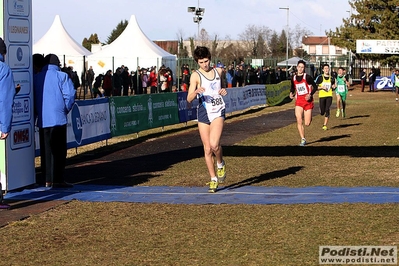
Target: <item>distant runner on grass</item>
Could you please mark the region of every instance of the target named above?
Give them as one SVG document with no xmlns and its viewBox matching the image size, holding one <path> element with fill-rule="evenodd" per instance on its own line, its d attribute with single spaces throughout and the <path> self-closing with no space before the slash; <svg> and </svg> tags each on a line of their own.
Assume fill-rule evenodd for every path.
<svg viewBox="0 0 399 266">
<path fill-rule="evenodd" d="M 335 77 L 331 76 L 330 75 L 330 71 L 329 66 L 328 64 L 324 64 L 322 68 L 323 72 L 323 74 L 321 74 L 317 77 L 315 82 L 319 89 L 319 98 L 320 114 L 325 116 L 324 117 L 324 122 L 322 128 L 324 130 L 328 130 L 327 125 L 330 115 L 330 109 L 333 99 L 333 90 L 335 90 Z"/>
<path fill-rule="evenodd" d="M 312 110 L 314 107 L 313 96 L 318 88 L 314 81 L 312 77 L 304 72 L 306 65 L 305 61 L 299 60 L 297 64 L 297 72 L 291 80 L 291 86 L 290 97 L 291 99 L 296 98 L 295 109 L 295 114 L 297 122 L 297 126 L 301 139 L 300 146 L 305 146 L 306 144 L 305 132 L 303 122 L 307 126 L 311 125 L 312 115 Z"/>
<path fill-rule="evenodd" d="M 220 140 L 223 129 L 225 117 L 225 103 L 222 97 L 227 95 L 227 90 L 221 87 L 221 82 L 222 68 L 210 68 L 211 53 L 207 47 L 199 46 L 194 51 L 194 58 L 200 68 L 192 73 L 190 79 L 190 83 L 187 100 L 190 104 L 195 98 L 199 98 L 199 104 L 197 108 L 198 126 L 200 135 L 204 148 L 205 160 L 211 179 L 209 183 L 209 192 L 213 193 L 217 191 L 218 183 L 224 181 L 226 174 L 226 167 L 222 153 L 222 148 L 220 144 Z M 216 158 L 217 168 L 216 174 L 213 159 L 214 154 Z"/>
</svg>

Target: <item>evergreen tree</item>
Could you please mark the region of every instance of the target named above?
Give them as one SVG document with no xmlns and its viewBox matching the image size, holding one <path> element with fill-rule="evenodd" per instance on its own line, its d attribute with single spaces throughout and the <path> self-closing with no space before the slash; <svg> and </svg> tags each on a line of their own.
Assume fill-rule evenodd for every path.
<svg viewBox="0 0 399 266">
<path fill-rule="evenodd" d="M 278 47 L 279 39 L 277 34 L 276 31 L 273 31 L 273 32 L 270 39 L 269 48 L 272 57 L 276 57 L 279 56 L 278 51 Z"/>
<path fill-rule="evenodd" d="M 349 4 L 354 11 L 348 19 L 343 19 L 343 25 L 338 28 L 334 31 L 330 31 L 326 34 L 331 37 L 331 43 L 337 46 L 349 49 L 353 52 L 356 52 L 356 39 L 371 39 L 394 40 L 398 39 L 399 32 L 398 1 L 388 0 L 349 0 Z M 399 58 L 399 56 L 387 54 L 357 54 L 358 59 L 378 60 L 382 63 L 389 63 L 396 62 Z"/>
<path fill-rule="evenodd" d="M 257 42 L 255 47 L 256 51 L 254 51 L 254 56 L 258 58 L 262 58 L 266 57 L 267 53 L 266 52 L 266 43 L 261 34 L 259 34 L 258 37 Z"/>
<path fill-rule="evenodd" d="M 218 55 L 217 51 L 218 43 L 217 35 L 215 35 L 215 37 L 213 41 L 212 40 L 211 50 L 211 54 L 216 58 Z"/>
<path fill-rule="evenodd" d="M 123 31 L 124 31 L 128 24 L 128 21 L 126 20 L 119 22 L 115 29 L 113 29 L 110 35 L 107 40 L 107 44 L 111 44 L 114 40 L 118 38 Z"/>
<path fill-rule="evenodd" d="M 100 42 L 98 38 L 98 35 L 95 33 L 90 35 L 89 39 L 85 38 L 84 39 L 82 42 L 82 46 L 89 50 L 90 52 L 91 50 L 91 45 L 94 44 L 99 44 Z"/>
<path fill-rule="evenodd" d="M 184 58 L 188 57 L 188 53 L 187 48 L 188 47 L 184 46 L 183 39 L 184 38 L 180 37 L 178 45 L 179 46 L 178 53 L 178 57 L 180 58 Z"/>
<path fill-rule="evenodd" d="M 286 55 L 287 41 L 287 37 L 286 32 L 287 31 L 283 30 L 282 31 L 279 37 L 278 36 L 277 51 L 277 56 L 281 56 Z M 288 50 L 289 52 L 289 49 Z"/>
<path fill-rule="evenodd" d="M 189 39 L 190 42 L 191 56 L 194 57 L 194 53 L 193 55 L 195 48 L 194 39 L 195 38 L 191 37 Z"/>
</svg>

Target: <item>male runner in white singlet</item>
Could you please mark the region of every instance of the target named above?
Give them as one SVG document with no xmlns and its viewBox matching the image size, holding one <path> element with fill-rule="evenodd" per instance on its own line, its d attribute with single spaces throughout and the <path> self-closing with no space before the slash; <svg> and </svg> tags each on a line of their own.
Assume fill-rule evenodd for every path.
<svg viewBox="0 0 399 266">
<path fill-rule="evenodd" d="M 220 68 L 210 68 L 211 53 L 207 47 L 197 47 L 194 52 L 194 60 L 198 63 L 199 69 L 192 73 L 190 79 L 190 84 L 187 99 L 190 104 L 195 98 L 199 98 L 199 104 L 197 109 L 198 125 L 200 135 L 204 148 L 205 160 L 211 179 L 209 186 L 209 192 L 217 192 L 218 184 L 224 181 L 226 174 L 226 167 L 222 153 L 222 148 L 220 144 L 220 140 L 223 129 L 225 117 L 225 103 L 222 97 L 227 95 L 227 90 L 221 87 L 221 75 L 223 70 Z M 217 171 L 215 171 L 213 155 L 215 155 L 217 166 Z"/>
</svg>

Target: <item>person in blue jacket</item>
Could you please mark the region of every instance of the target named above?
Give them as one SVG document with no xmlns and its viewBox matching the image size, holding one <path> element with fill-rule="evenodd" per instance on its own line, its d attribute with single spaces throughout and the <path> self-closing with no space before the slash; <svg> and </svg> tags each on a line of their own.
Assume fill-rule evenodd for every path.
<svg viewBox="0 0 399 266">
<path fill-rule="evenodd" d="M 64 173 L 66 161 L 67 147 L 67 116 L 74 104 L 75 100 L 75 91 L 73 83 L 67 73 L 61 71 L 59 58 L 53 54 L 49 54 L 45 56 L 45 64 L 41 71 L 34 75 L 34 98 L 35 114 L 39 130 L 42 173 L 46 180 L 46 187 L 61 188 L 73 187 L 64 181 Z"/>
<path fill-rule="evenodd" d="M 11 130 L 11 126 L 13 114 L 12 110 L 14 97 L 17 92 L 14 82 L 13 74 L 9 66 L 5 62 L 5 55 L 7 51 L 6 46 L 2 38 L 0 38 L 0 91 L 1 89 L 0 96 L 0 140 L 5 140 L 8 136 Z M 1 182 L 0 185 L 0 209 L 7 209 L 11 206 L 3 202 L 3 196 Z"/>
</svg>

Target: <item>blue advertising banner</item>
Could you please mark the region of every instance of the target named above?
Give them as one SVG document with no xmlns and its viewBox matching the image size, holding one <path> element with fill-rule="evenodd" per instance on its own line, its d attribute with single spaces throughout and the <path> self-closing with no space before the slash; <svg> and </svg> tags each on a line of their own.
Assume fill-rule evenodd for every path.
<svg viewBox="0 0 399 266">
<path fill-rule="evenodd" d="M 196 111 L 198 104 L 198 99 L 196 99 L 191 103 L 187 103 L 187 98 L 188 92 L 178 92 L 177 95 L 178 104 L 178 108 L 179 122 L 186 122 L 188 121 L 197 119 L 197 111 Z"/>
<path fill-rule="evenodd" d="M 374 84 L 374 88 L 377 90 L 392 90 L 394 87 L 394 81 L 391 80 L 391 77 L 389 77 L 377 76 L 375 81 Z"/>
</svg>

